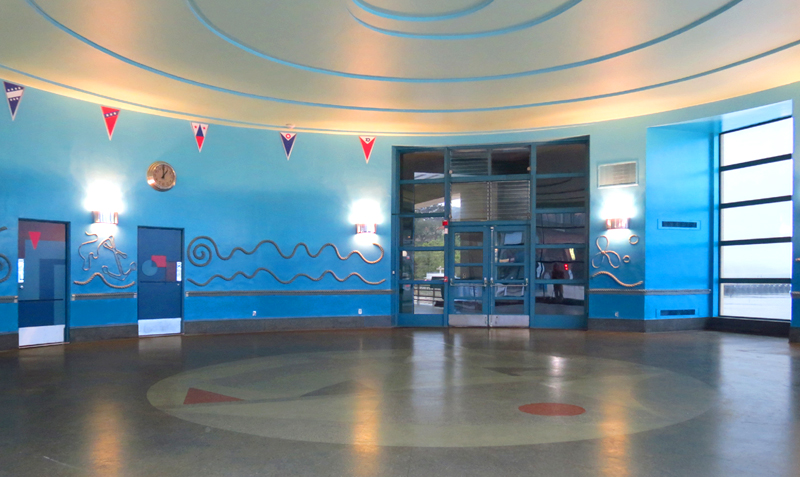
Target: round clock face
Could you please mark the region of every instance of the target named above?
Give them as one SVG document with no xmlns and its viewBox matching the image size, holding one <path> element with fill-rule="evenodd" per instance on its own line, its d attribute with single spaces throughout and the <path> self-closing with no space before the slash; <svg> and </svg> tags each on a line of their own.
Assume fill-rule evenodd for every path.
<svg viewBox="0 0 800 477">
<path fill-rule="evenodd" d="M 165 162 L 158 161 L 150 165 L 147 172 L 147 181 L 150 186 L 159 191 L 166 191 L 171 189 L 176 184 L 176 176 L 175 171 L 172 166 Z"/>
</svg>

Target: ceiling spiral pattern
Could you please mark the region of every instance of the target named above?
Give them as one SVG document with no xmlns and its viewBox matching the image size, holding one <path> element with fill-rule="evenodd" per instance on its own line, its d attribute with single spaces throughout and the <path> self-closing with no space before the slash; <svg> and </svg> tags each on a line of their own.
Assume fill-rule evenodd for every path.
<svg viewBox="0 0 800 477">
<path fill-rule="evenodd" d="M 569 125 L 665 111 L 754 92 L 800 80 L 800 11 L 793 0 L 644 0 L 543 0 L 535 2 L 504 0 L 317 0 L 312 9 L 300 2 L 240 1 L 235 7 L 212 0 L 106 0 L 8 0 L 0 25 L 0 78 L 75 97 L 163 115 L 254 127 L 279 128 L 290 122 L 300 130 L 389 134 L 450 134 L 509 131 Z"/>
</svg>

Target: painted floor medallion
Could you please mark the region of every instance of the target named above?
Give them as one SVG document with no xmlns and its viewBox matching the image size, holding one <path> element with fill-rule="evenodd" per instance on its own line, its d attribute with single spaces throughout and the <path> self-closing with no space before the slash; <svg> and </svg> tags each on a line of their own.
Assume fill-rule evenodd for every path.
<svg viewBox="0 0 800 477">
<path fill-rule="evenodd" d="M 667 370 L 620 361 L 582 356 L 555 356 L 525 351 L 473 350 L 458 347 L 288 354 L 227 363 L 184 372 L 154 384 L 146 395 L 153 406 L 173 416 L 206 426 L 259 436 L 313 442 L 358 445 L 436 447 L 514 446 L 600 438 L 656 429 L 689 420 L 706 411 L 713 403 L 714 389 L 696 379 Z"/>
</svg>

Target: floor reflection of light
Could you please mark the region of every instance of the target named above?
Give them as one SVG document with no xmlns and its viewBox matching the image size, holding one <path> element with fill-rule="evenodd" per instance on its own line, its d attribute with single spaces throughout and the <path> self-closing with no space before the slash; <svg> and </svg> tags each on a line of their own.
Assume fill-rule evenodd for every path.
<svg viewBox="0 0 800 477">
<path fill-rule="evenodd" d="M 121 443 L 120 434 L 122 430 L 122 425 L 119 418 L 119 411 L 114 402 L 104 401 L 96 405 L 90 421 L 90 431 L 92 436 L 90 452 L 91 460 L 94 469 L 98 475 L 111 476 L 121 475 Z"/>
<path fill-rule="evenodd" d="M 371 394 L 361 394 L 355 398 L 355 420 L 353 430 L 353 442 L 354 462 L 352 476 L 371 476 L 380 474 L 380 451 L 379 442 L 381 397 Z"/>
<path fill-rule="evenodd" d="M 601 407 L 602 419 L 599 425 L 604 435 L 608 436 L 600 440 L 600 456 L 598 464 L 604 475 L 611 477 L 626 477 L 631 475 L 629 450 L 630 442 L 628 433 L 630 425 L 624 404 L 625 400 L 629 398 L 626 393 L 609 390 L 610 396 L 598 402 L 607 403 Z"/>
</svg>

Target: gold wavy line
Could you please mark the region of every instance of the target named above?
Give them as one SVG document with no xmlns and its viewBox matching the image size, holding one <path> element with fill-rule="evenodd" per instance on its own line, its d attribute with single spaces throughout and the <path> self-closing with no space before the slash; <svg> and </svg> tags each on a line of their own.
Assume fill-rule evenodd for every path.
<svg viewBox="0 0 800 477">
<path fill-rule="evenodd" d="M 77 285 L 86 285 L 93 281 L 94 279 L 98 277 L 108 286 L 112 288 L 119 289 L 125 289 L 133 286 L 136 282 L 132 282 L 125 285 L 116 285 L 109 283 L 103 275 L 99 272 L 95 272 L 88 280 L 84 281 L 79 281 L 75 280 L 73 283 Z"/>
<path fill-rule="evenodd" d="M 314 278 L 307 274 L 303 273 L 297 274 L 287 281 L 281 280 L 275 273 L 268 269 L 261 267 L 253 272 L 251 276 L 242 271 L 238 271 L 230 277 L 226 277 L 220 274 L 215 274 L 206 281 L 202 283 L 198 283 L 192 279 L 187 279 L 187 281 L 197 286 L 203 287 L 207 285 L 216 278 L 220 278 L 226 281 L 232 281 L 238 276 L 242 276 L 252 280 L 259 272 L 264 271 L 270 274 L 276 280 L 282 284 L 289 284 L 301 277 L 305 277 L 316 282 L 320 281 L 328 274 L 332 275 L 334 279 L 341 283 L 349 279 L 350 277 L 355 276 L 362 280 L 365 284 L 372 285 L 379 285 L 385 282 L 386 278 L 376 282 L 371 282 L 367 280 L 361 275 L 355 272 L 351 273 L 343 278 L 339 278 L 333 271 L 329 270 L 324 271 L 318 278 Z"/>
<path fill-rule="evenodd" d="M 236 247 L 231 250 L 230 254 L 223 256 L 220 252 L 216 243 L 211 237 L 205 236 L 198 236 L 191 241 L 187 248 L 188 259 L 194 266 L 201 267 L 207 266 L 212 261 L 211 248 L 207 243 L 194 244 L 199 240 L 206 240 L 210 242 L 213 247 L 217 257 L 224 261 L 230 260 L 238 250 L 246 255 L 253 255 L 263 244 L 270 244 L 274 246 L 281 257 L 285 259 L 291 259 L 300 247 L 305 248 L 306 253 L 312 258 L 317 258 L 326 247 L 332 247 L 340 260 L 348 260 L 352 255 L 357 254 L 366 264 L 375 264 L 379 262 L 384 258 L 385 252 L 382 246 L 377 243 L 373 243 L 380 251 L 380 255 L 377 259 L 372 261 L 367 259 L 360 251 L 354 250 L 350 252 L 347 256 L 342 256 L 337 247 L 331 243 L 327 243 L 320 247 L 316 254 L 312 254 L 307 244 L 301 242 L 297 244 L 289 255 L 284 254 L 277 243 L 271 240 L 263 240 L 256 245 L 250 252 L 241 247 Z"/>
<path fill-rule="evenodd" d="M 632 288 L 643 284 L 643 281 L 640 281 L 633 284 L 627 284 L 621 281 L 615 276 L 611 273 L 606 271 L 599 271 L 592 275 L 591 278 L 594 278 L 601 275 L 606 275 L 612 278 L 615 282 L 624 287 Z"/>
</svg>

